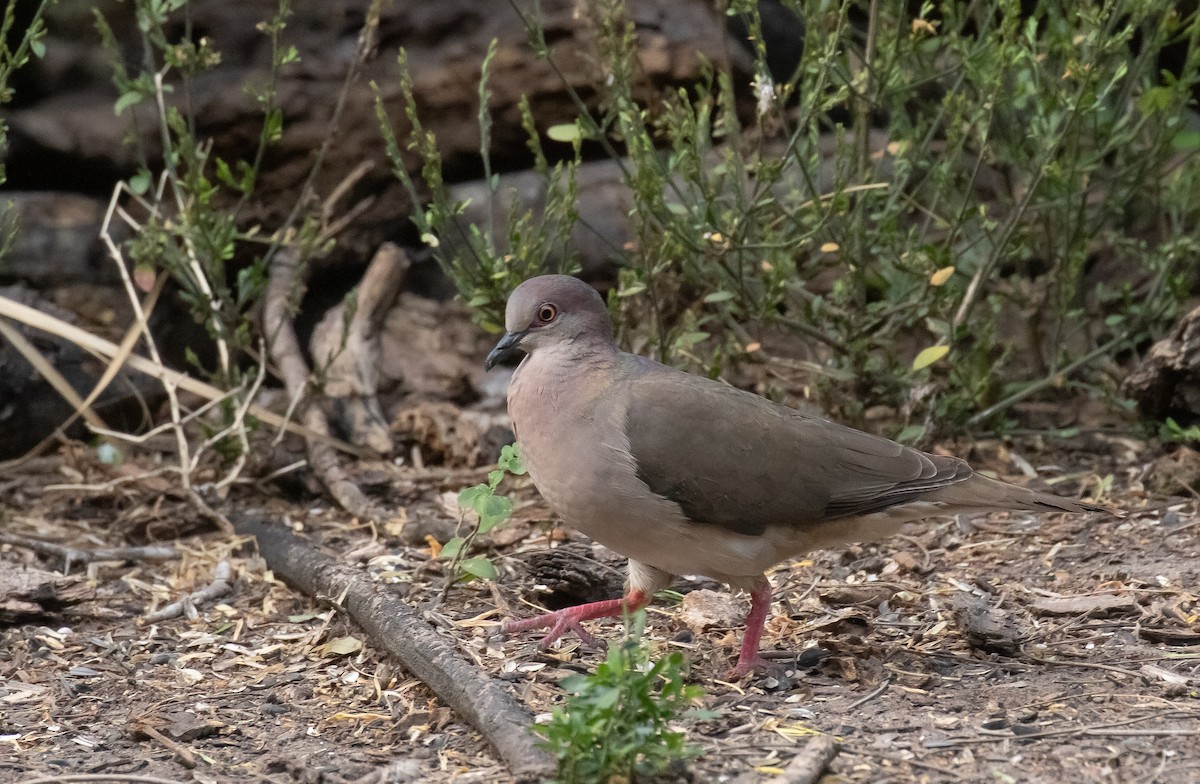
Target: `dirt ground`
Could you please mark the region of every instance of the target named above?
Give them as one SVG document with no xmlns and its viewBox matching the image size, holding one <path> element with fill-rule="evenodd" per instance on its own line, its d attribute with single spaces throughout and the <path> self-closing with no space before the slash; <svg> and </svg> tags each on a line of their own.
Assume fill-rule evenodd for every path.
<svg viewBox="0 0 1200 784">
<path fill-rule="evenodd" d="M 675 779 L 699 782 L 772 782 L 811 737 L 831 735 L 839 746 L 822 782 L 1200 782 L 1200 529 L 1196 498 L 1153 483 L 1162 449 L 1125 438 L 1092 435 L 1071 443 L 953 444 L 978 467 L 1069 495 L 1096 497 L 1128 515 L 995 515 L 914 525 L 888 542 L 815 552 L 770 574 L 777 595 L 764 640 L 773 668 L 736 684 L 722 680 L 736 653 L 744 602 L 699 579 L 681 583 L 650 610 L 648 632 L 653 652 L 682 651 L 714 717 L 682 724 L 701 752 Z M 341 782 L 401 759 L 395 781 L 458 782 L 506 781 L 508 772 L 482 738 L 420 683 L 383 656 L 356 626 L 327 602 L 310 599 L 272 577 L 250 543 L 206 527 L 165 474 L 149 475 L 159 457 L 133 451 L 119 469 L 102 464 L 92 449 L 75 444 L 0 478 L 0 571 L 38 570 L 57 593 L 24 606 L 0 595 L 0 781 Z M 620 590 L 620 560 L 560 527 L 529 485 L 519 480 L 507 488 L 518 505 L 513 521 L 496 532 L 488 551 L 501 571 L 498 582 L 446 585 L 443 566 L 429 546 L 403 547 L 405 525 L 456 522 L 455 491 L 482 478 L 485 470 L 413 465 L 358 465 L 357 476 L 397 511 L 393 521 L 357 522 L 287 478 L 235 488 L 228 504 L 284 521 L 327 553 L 384 581 L 537 716 L 546 716 L 562 698 L 561 678 L 592 669 L 605 654 L 570 637 L 543 654 L 533 634 L 502 641 L 491 637 L 499 620 Z M 82 550 L 159 543 L 179 551 L 175 559 L 120 558 L 72 565 L 33 542 L 52 542 Z M 225 562 L 230 591 L 182 617 L 148 622 L 146 614 L 212 583 Z M 610 638 L 620 634 L 620 622 L 595 622 L 590 628 Z"/>
</svg>

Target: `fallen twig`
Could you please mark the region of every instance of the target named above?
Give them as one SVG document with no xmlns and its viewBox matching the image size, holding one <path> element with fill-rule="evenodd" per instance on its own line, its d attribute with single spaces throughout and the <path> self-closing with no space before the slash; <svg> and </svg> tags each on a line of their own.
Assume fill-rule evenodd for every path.
<svg viewBox="0 0 1200 784">
<path fill-rule="evenodd" d="M 941 749 L 983 743 L 1006 741 L 1019 741 L 1024 742 L 1064 736 L 1093 736 L 1097 737 L 1131 735 L 1139 736 L 1170 735 L 1180 734 L 1173 728 L 1148 728 L 1139 730 L 1127 731 L 1115 729 L 1144 721 L 1175 719 L 1200 719 L 1200 715 L 1192 712 L 1176 710 L 1148 716 L 1139 716 L 1117 721 L 1085 726 L 1041 731 L 1023 735 L 1017 734 L 1010 731 L 996 731 L 982 730 L 976 736 L 932 740 L 925 743 L 930 748 Z M 1191 730 L 1183 734 L 1195 734 L 1196 730 Z"/>
<path fill-rule="evenodd" d="M 301 402 L 309 391 L 310 374 L 290 317 L 289 303 L 296 284 L 297 262 L 290 250 L 284 248 L 276 255 L 271 264 L 263 309 L 263 329 L 272 359 L 294 405 L 306 406 L 302 417 L 306 428 L 327 437 L 331 431 L 325 414 L 319 407 Z M 332 449 L 327 449 L 320 440 L 306 439 L 309 467 L 342 508 L 356 516 L 366 518 L 378 518 L 383 516 L 341 468 Z"/>
<path fill-rule="evenodd" d="M 135 732 L 142 734 L 158 742 L 170 751 L 181 765 L 189 769 L 196 768 L 195 755 L 186 747 L 174 741 L 144 721 L 139 721 L 134 724 Z"/>
<path fill-rule="evenodd" d="M 770 780 L 775 784 L 816 784 L 838 752 L 838 746 L 832 737 L 825 735 L 818 735 L 809 739 L 787 766 L 781 775 Z"/>
<path fill-rule="evenodd" d="M 233 520 L 238 533 L 256 536 L 260 553 L 273 573 L 311 597 L 344 597 L 340 606 L 370 635 L 375 644 L 395 657 L 406 670 L 431 688 L 440 699 L 484 736 L 517 779 L 531 781 L 546 776 L 553 767 L 549 756 L 538 747 L 529 729 L 533 718 L 506 691 L 464 657 L 395 593 L 304 543 L 285 528 L 255 517 L 241 516 Z"/>
<path fill-rule="evenodd" d="M 205 604 L 228 593 L 233 589 L 230 583 L 232 576 L 232 569 L 230 563 L 226 560 L 221 560 L 214 569 L 213 580 L 209 585 L 153 612 L 146 615 L 141 619 L 143 623 L 155 623 L 177 617 L 186 612 L 190 615 L 196 606 Z"/>
<path fill-rule="evenodd" d="M 63 573 L 69 573 L 71 564 L 104 561 L 146 560 L 152 561 L 171 560 L 179 557 L 179 553 L 172 547 L 163 545 L 156 545 L 110 548 L 97 548 L 85 550 L 41 540 L 31 539 L 10 533 L 0 532 L 0 543 L 25 548 L 41 554 L 61 558 L 64 562 Z"/>
<path fill-rule="evenodd" d="M 71 784 L 87 782 L 112 782 L 116 784 L 181 784 L 175 780 L 151 776 L 127 774 L 54 774 L 54 775 L 25 780 L 22 784 Z"/>
<path fill-rule="evenodd" d="M 846 708 L 847 712 L 853 711 L 884 693 L 889 688 L 891 681 L 890 677 L 886 679 L 875 689 L 866 695 L 852 703 Z"/>
</svg>

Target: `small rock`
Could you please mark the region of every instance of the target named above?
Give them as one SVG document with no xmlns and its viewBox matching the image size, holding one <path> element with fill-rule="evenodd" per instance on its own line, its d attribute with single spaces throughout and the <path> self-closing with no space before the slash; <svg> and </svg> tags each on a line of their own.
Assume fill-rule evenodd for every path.
<svg viewBox="0 0 1200 784">
<path fill-rule="evenodd" d="M 685 594 L 681 603 L 681 621 L 696 634 L 705 629 L 715 627 L 732 627 L 740 624 L 745 614 L 745 600 L 727 593 L 701 589 Z"/>
</svg>

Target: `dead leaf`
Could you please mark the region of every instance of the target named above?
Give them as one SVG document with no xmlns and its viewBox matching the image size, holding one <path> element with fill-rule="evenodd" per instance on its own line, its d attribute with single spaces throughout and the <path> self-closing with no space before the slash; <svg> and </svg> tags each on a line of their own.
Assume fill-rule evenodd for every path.
<svg viewBox="0 0 1200 784">
<path fill-rule="evenodd" d="M 362 642 L 357 638 L 350 636 L 347 636 L 334 639 L 317 647 L 316 650 L 320 654 L 328 656 L 338 656 L 349 655 L 357 652 L 362 649 Z"/>
</svg>

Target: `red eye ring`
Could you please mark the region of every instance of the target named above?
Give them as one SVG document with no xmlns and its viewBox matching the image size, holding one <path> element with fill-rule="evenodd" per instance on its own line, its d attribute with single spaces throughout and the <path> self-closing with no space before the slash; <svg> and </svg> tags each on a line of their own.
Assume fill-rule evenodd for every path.
<svg viewBox="0 0 1200 784">
<path fill-rule="evenodd" d="M 548 324 L 557 318 L 558 314 L 558 310 L 556 306 L 550 303 L 543 303 L 538 309 L 536 313 L 537 322 L 541 324 Z"/>
</svg>

